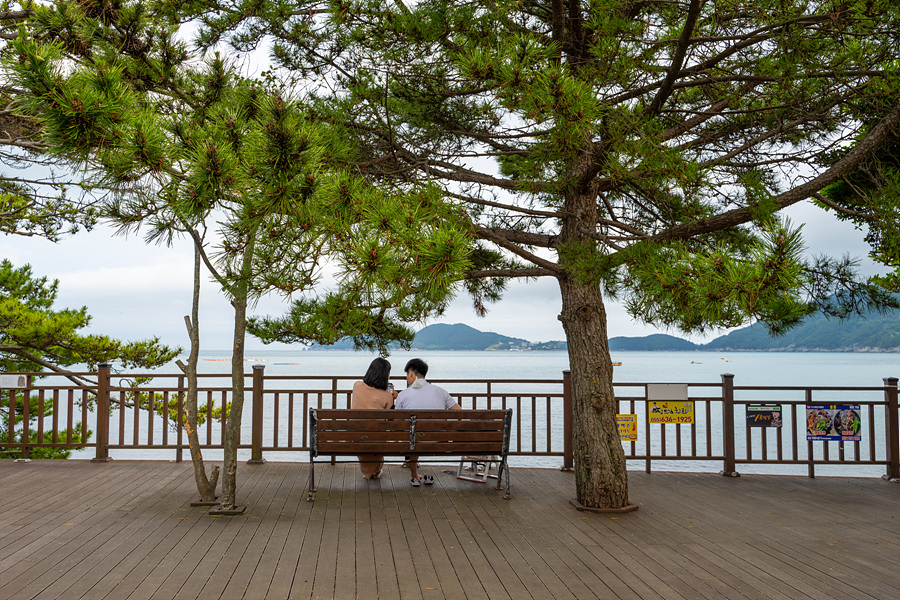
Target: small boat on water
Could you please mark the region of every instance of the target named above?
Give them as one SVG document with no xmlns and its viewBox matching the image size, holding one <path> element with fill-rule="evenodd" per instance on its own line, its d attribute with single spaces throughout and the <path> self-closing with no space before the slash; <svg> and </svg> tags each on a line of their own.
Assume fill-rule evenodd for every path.
<svg viewBox="0 0 900 600">
<path fill-rule="evenodd" d="M 612 362 L 612 366 L 622 366 L 622 362 Z"/>
</svg>

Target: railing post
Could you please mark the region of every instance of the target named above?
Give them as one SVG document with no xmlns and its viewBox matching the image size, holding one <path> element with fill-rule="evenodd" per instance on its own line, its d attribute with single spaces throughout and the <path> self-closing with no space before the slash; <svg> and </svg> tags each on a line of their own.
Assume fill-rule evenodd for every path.
<svg viewBox="0 0 900 600">
<path fill-rule="evenodd" d="M 263 419 L 264 370 L 265 366 L 256 364 L 252 366 L 253 373 L 252 380 L 252 423 L 251 446 L 251 457 L 246 464 L 265 464 L 266 462 L 262 455 Z"/>
<path fill-rule="evenodd" d="M 722 382 L 723 406 L 724 460 L 724 469 L 720 474 L 725 476 L 736 477 L 741 475 L 736 471 L 735 446 L 734 415 L 734 375 L 729 373 L 721 374 Z"/>
<path fill-rule="evenodd" d="M 571 370 L 563 370 L 563 430 L 564 452 L 564 463 L 560 470 L 563 471 L 573 471 L 574 456 L 573 407 Z M 520 431 L 517 435 L 521 435 Z"/>
<path fill-rule="evenodd" d="M 177 380 L 178 392 L 177 392 L 176 435 L 176 463 L 181 463 L 183 460 L 183 448 L 184 416 L 184 402 L 186 394 L 185 389 L 185 377 L 181 374 Z M 169 410 L 167 405 L 166 410 Z"/>
<path fill-rule="evenodd" d="M 112 460 L 109 456 L 109 436 L 110 402 L 109 393 L 111 368 L 109 363 L 101 363 L 98 367 L 98 377 L 96 410 L 97 424 L 97 430 L 96 453 L 91 462 L 108 462 Z"/>
<path fill-rule="evenodd" d="M 887 473 L 882 477 L 887 480 L 896 481 L 900 480 L 900 416 L 898 416 L 898 378 L 894 377 L 883 378 L 885 388 L 886 412 L 885 419 L 886 429 Z"/>
<path fill-rule="evenodd" d="M 30 432 L 30 420 L 31 416 L 30 411 L 31 383 L 30 376 L 26 383 L 26 387 L 23 391 L 22 440 L 22 444 L 21 459 L 30 459 L 30 448 L 29 444 Z M 14 439 L 13 435 L 14 425 L 9 431 L 8 436 L 10 440 Z M 44 417 L 40 414 L 38 418 Z M 39 443 L 43 440 L 37 440 Z M 14 423 L 14 416 L 12 422 Z"/>
<path fill-rule="evenodd" d="M 337 409 L 338 407 L 337 389 L 338 391 L 338 380 L 335 376 L 332 380 L 332 408 Z M 331 466 L 336 464 L 336 455 L 331 455 L 330 460 Z"/>
</svg>

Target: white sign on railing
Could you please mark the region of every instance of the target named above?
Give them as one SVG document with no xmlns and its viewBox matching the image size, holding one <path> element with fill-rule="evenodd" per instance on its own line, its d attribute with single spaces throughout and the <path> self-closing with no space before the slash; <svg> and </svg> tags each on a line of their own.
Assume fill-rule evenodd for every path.
<svg viewBox="0 0 900 600">
<path fill-rule="evenodd" d="M 687 401 L 688 397 L 687 389 L 689 385 L 682 383 L 649 383 L 647 386 L 647 397 L 648 401 Z"/>
<path fill-rule="evenodd" d="M 26 377 L 23 375 L 0 375 L 0 389 L 21 388 L 26 388 Z"/>
</svg>

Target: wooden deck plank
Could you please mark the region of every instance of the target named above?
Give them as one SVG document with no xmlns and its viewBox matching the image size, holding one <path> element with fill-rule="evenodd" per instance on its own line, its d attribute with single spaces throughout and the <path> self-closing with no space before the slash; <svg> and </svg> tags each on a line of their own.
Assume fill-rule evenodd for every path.
<svg viewBox="0 0 900 600">
<path fill-rule="evenodd" d="M 0 461 L 6 544 L 0 548 L 0 597 L 21 600 L 119 600 L 345 598 L 579 598 L 686 598 L 777 599 L 842 597 L 854 600 L 895 600 L 900 562 L 900 487 L 880 480 L 746 476 L 735 480 L 710 474 L 630 473 L 631 496 L 642 510 L 624 515 L 579 514 L 568 502 L 574 495 L 572 475 L 551 470 L 514 469 L 513 499 L 506 501 L 493 485 L 462 481 L 429 465 L 438 482 L 432 487 L 411 488 L 408 470 L 388 464 L 380 481 L 363 481 L 355 464 L 319 465 L 320 489 L 316 503 L 305 502 L 308 466 L 277 462 L 239 469 L 238 501 L 249 505 L 246 515 L 217 519 L 186 505 L 196 496 L 189 463 L 139 462 L 35 461 L 26 465 Z"/>
<path fill-rule="evenodd" d="M 228 531 L 221 534 L 213 552 L 222 554 L 216 562 L 208 561 L 202 577 L 193 577 L 187 580 L 180 592 L 190 598 L 224 598 L 223 593 L 239 569 L 241 562 L 245 559 L 252 561 L 258 560 L 258 555 L 249 555 L 248 548 L 256 540 L 255 535 L 259 529 L 259 525 L 272 501 L 274 490 L 279 483 L 272 476 L 272 471 L 277 470 L 277 465 L 272 469 L 262 469 L 263 465 L 246 466 L 239 467 L 239 472 L 248 473 L 247 485 L 238 485 L 235 504 L 247 506 L 246 513 L 241 515 L 216 517 Z M 256 543 L 264 543 L 265 539 L 260 539 Z M 206 581 L 200 584 L 204 576 Z M 242 588 L 239 597 L 244 594 Z"/>
<path fill-rule="evenodd" d="M 120 518 L 128 512 L 119 509 L 135 496 L 140 497 L 141 493 L 169 483 L 171 476 L 163 477 L 151 484 L 142 484 L 142 480 L 134 481 L 132 467 L 124 465 L 107 468 L 106 476 L 122 477 L 126 484 L 107 493 L 94 491 L 93 498 L 85 501 L 65 502 L 62 510 L 52 511 L 53 518 L 45 521 L 35 528 L 34 535 L 26 537 L 11 545 L 17 550 L 0 562 L 0 597 L 31 597 L 47 587 L 52 586 L 59 577 L 80 563 L 83 558 L 90 557 L 93 552 L 103 552 L 103 545 L 116 536 L 119 527 L 123 522 Z M 24 586 L 25 580 L 18 575 L 25 569 L 33 576 L 30 585 Z M 68 482 L 64 477 L 58 477 L 55 482 L 64 491 Z M 150 495 L 148 503 L 148 509 L 158 503 L 158 499 Z M 150 473 L 154 472 L 152 464 L 146 468 Z M 142 522 L 138 517 L 137 524 Z"/>
<path fill-rule="evenodd" d="M 328 578 L 333 578 L 332 588 L 333 596 L 326 595 L 323 597 L 344 598 L 358 598 L 356 586 L 359 576 L 358 568 L 355 563 L 356 557 L 356 547 L 359 542 L 356 536 L 357 523 L 356 510 L 356 501 L 358 494 L 359 471 L 355 464 L 346 464 L 341 468 L 343 480 L 341 485 L 339 506 L 340 510 L 338 519 L 339 527 L 337 531 L 336 550 L 335 560 L 323 563 L 326 567 L 323 575 L 323 583 L 327 582 Z M 326 591 L 327 585 L 319 586 L 321 590 Z M 348 573 L 355 573 L 356 577 L 347 577 Z M 320 574 L 317 570 L 317 580 Z"/>
<path fill-rule="evenodd" d="M 821 544 L 806 545 L 795 555 L 809 558 L 813 563 L 805 565 L 795 560 L 791 554 L 773 552 L 768 531 L 782 528 L 790 524 L 801 530 L 808 529 L 803 523 L 808 519 L 809 507 L 800 497 L 794 495 L 796 501 L 788 504 L 772 505 L 771 499 L 747 493 L 738 495 L 740 500 L 728 507 L 727 515 L 721 508 L 712 508 L 704 513 L 698 513 L 693 522 L 700 524 L 717 524 L 720 528 L 724 523 L 730 535 L 748 539 L 747 545 L 742 548 L 741 555 L 733 558 L 730 563 L 730 570 L 745 569 L 748 577 L 754 577 L 759 585 L 767 584 L 766 597 L 772 597 L 775 593 L 784 598 L 807 597 L 830 594 L 841 591 L 833 589 L 818 571 Z M 710 533 L 705 536 L 700 547 L 705 548 L 716 545 L 716 533 Z M 712 488 L 711 478 L 697 478 L 695 482 L 707 488 Z M 844 567 L 837 563 L 832 568 L 833 576 L 841 576 Z M 845 576 L 854 577 L 851 570 Z M 846 584 L 840 583 L 836 587 L 843 588 Z M 790 582 L 787 587 L 783 584 L 785 580 Z M 741 491 L 748 491 L 746 484 Z M 709 559 L 718 560 L 718 556 Z"/>
<path fill-rule="evenodd" d="M 410 471 L 402 466 L 386 466 L 382 478 L 382 500 L 384 508 L 384 527 L 389 543 L 395 577 L 395 581 L 384 583 L 387 590 L 395 585 L 402 600 L 418 600 L 422 598 L 422 592 L 417 575 L 417 564 L 407 539 L 404 518 L 404 508 L 408 513 L 408 489 L 410 485 Z M 384 579 L 390 579 L 390 572 L 384 572 Z"/>
<path fill-rule="evenodd" d="M 86 481 L 81 482 L 73 478 L 67 473 L 52 466 L 48 469 L 31 469 L 41 473 L 42 498 L 38 500 L 33 497 L 22 499 L 23 505 L 30 509 L 17 520 L 18 526 L 0 539 L 0 560 L 16 560 L 17 555 L 31 551 L 30 541 L 43 546 L 42 536 L 56 536 L 65 524 L 85 516 L 90 517 L 91 507 L 104 502 L 115 502 L 120 498 L 132 493 L 131 489 L 119 488 L 97 496 L 98 487 L 102 488 L 108 476 L 104 471 L 98 470 L 86 474 Z M 141 473 L 139 465 L 95 465 L 101 468 L 107 466 L 119 477 L 136 476 Z M 66 505 L 60 508 L 58 494 L 66 493 Z M 140 487 L 142 482 L 137 480 L 134 485 Z"/>
<path fill-rule="evenodd" d="M 468 495 L 463 503 L 467 510 L 467 514 L 474 518 L 473 524 L 477 523 L 478 530 L 484 534 L 475 538 L 487 546 L 483 552 L 490 557 L 497 577 L 504 585 L 505 592 L 515 598 L 547 598 L 552 596 L 550 590 L 529 561 L 529 556 L 523 554 L 519 536 L 503 504 L 495 505 L 492 499 L 486 498 L 490 494 L 495 494 L 494 490 L 485 490 L 482 496 Z M 509 573 L 501 566 L 495 564 L 500 561 L 505 562 L 514 577 L 503 577 Z M 460 480 L 458 486 L 472 486 L 477 484 Z"/>
<path fill-rule="evenodd" d="M 370 505 L 373 494 L 372 487 L 377 486 L 378 480 L 370 480 L 364 479 L 358 467 L 350 466 L 348 475 L 351 481 L 355 481 L 355 539 L 356 597 L 366 597 L 378 594 L 378 582 L 375 557 L 379 552 L 383 552 L 386 548 L 377 548 L 374 543 L 373 534 L 372 511 Z"/>
<path fill-rule="evenodd" d="M 678 508 L 679 499 L 688 496 L 694 498 L 702 497 L 693 493 L 677 493 L 662 499 L 657 499 L 652 495 L 640 503 L 652 507 L 649 511 L 645 509 L 633 519 L 614 519 L 615 523 L 626 531 L 620 532 L 612 531 L 623 541 L 613 546 L 620 552 L 616 555 L 618 559 L 624 554 L 631 557 L 628 568 L 633 574 L 634 561 L 652 563 L 649 559 L 645 560 L 631 551 L 635 537 L 642 540 L 641 549 L 650 548 L 665 541 L 676 552 L 694 552 L 700 555 L 701 564 L 709 564 L 718 575 L 712 581 L 716 583 L 715 596 L 732 595 L 751 598 L 791 598 L 790 594 L 769 585 L 770 576 L 766 573 L 746 573 L 746 565 L 739 560 L 735 561 L 730 560 L 731 555 L 727 548 L 718 546 L 717 541 L 723 535 L 719 531 L 699 541 L 694 537 L 702 535 L 702 529 L 697 527 L 690 511 L 676 513 L 673 518 L 661 519 L 657 517 L 657 506 L 665 502 L 667 509 Z M 628 578 L 632 585 L 640 585 L 649 581 L 638 573 L 638 579 Z M 668 582 L 673 577 L 677 577 L 672 569 L 665 569 L 664 580 Z M 682 580 L 693 587 L 705 579 L 699 581 Z M 734 577 L 734 572 L 743 572 L 745 577 Z M 695 502 L 690 508 L 694 509 L 699 507 Z M 654 588 L 660 585 L 658 579 L 654 584 Z M 723 592 L 723 587 L 728 589 L 732 591 Z M 591 522 L 588 517 L 584 522 Z"/>
<path fill-rule="evenodd" d="M 172 533 L 166 528 L 171 526 L 171 520 L 168 515 L 176 519 L 189 519 L 192 510 L 184 499 L 190 498 L 189 491 L 193 478 L 186 470 L 169 486 L 170 493 L 157 498 L 155 502 L 133 506 L 129 514 L 130 518 L 122 521 L 125 527 L 115 527 L 113 539 L 103 544 L 101 551 L 93 552 L 70 571 L 75 575 L 75 581 L 70 577 L 60 578 L 57 589 L 61 598 L 92 598 L 99 597 L 98 582 L 117 566 L 119 557 L 131 554 L 144 544 L 151 533 L 168 536 Z M 54 588 L 48 588 L 43 595 L 55 599 Z M 202 519 L 199 523 L 206 524 Z"/>
<path fill-rule="evenodd" d="M 328 512 L 328 491 L 334 489 L 336 469 L 323 469 L 317 477 L 318 486 L 322 493 L 317 493 L 315 502 L 304 502 L 300 510 L 305 510 L 309 516 L 308 527 L 304 530 L 292 528 L 288 548 L 297 548 L 297 554 L 282 559 L 289 565 L 293 562 L 293 575 L 286 591 L 277 581 L 272 590 L 272 598 L 281 598 L 286 597 L 307 599 L 311 597 L 315 583 L 316 571 L 323 539 L 327 535 L 331 535 L 335 532 L 326 530 L 326 516 Z M 290 544 L 291 539 L 296 539 L 295 544 Z M 285 590 L 288 595 L 281 595 Z"/>
<path fill-rule="evenodd" d="M 213 534 L 216 538 L 215 547 L 218 547 L 229 533 L 235 533 L 238 528 L 228 528 L 216 518 L 210 518 L 207 514 L 207 509 L 203 507 L 190 508 L 189 503 L 197 498 L 191 473 L 189 483 L 179 504 L 166 507 L 157 517 L 164 522 L 157 530 L 147 533 L 141 543 L 102 578 L 97 583 L 91 590 L 89 597 L 97 599 L 135 597 L 133 593 L 160 563 L 170 566 L 168 573 L 163 570 L 157 571 L 157 577 L 170 575 L 174 560 L 165 560 L 191 530 L 193 521 L 199 519 L 210 519 L 210 526 L 205 531 L 205 535 Z M 237 495 L 240 500 L 243 491 L 254 484 L 256 479 L 251 472 L 239 484 Z M 195 568 L 191 574 L 203 573 L 202 567 L 212 552 L 201 556 L 191 557 L 195 564 Z M 188 518 L 183 520 L 186 508 Z M 157 585 L 162 584 L 162 580 L 156 580 Z"/>
<path fill-rule="evenodd" d="M 471 597 L 480 593 L 483 597 L 501 598 L 512 597 L 495 571 L 495 564 L 499 566 L 507 564 L 492 560 L 497 549 L 488 539 L 482 540 L 486 547 L 482 548 L 476 536 L 483 537 L 484 532 L 478 520 L 474 519 L 467 522 L 465 515 L 469 513 L 467 506 L 471 500 L 481 494 L 483 490 L 459 484 L 469 483 L 456 479 L 455 470 L 451 473 L 445 473 L 435 479 L 440 488 L 434 496 L 434 500 L 442 504 L 444 513 L 447 517 L 446 526 L 458 544 L 457 551 L 463 557 L 458 561 L 454 558 L 454 568 L 461 576 L 466 593 Z M 506 576 L 514 580 L 514 575 L 507 568 Z M 525 594 L 516 597 L 522 598 Z"/>
<path fill-rule="evenodd" d="M 394 494 L 390 481 L 391 471 L 402 471 L 397 467 L 391 467 L 386 465 L 382 471 L 381 479 L 366 481 L 367 493 L 367 503 L 371 544 L 373 553 L 372 560 L 374 572 L 376 598 L 401 598 L 400 583 L 398 579 L 399 573 L 395 560 L 395 550 L 391 540 L 388 522 L 390 512 L 386 508 L 387 501 L 385 496 Z"/>
<path fill-rule="evenodd" d="M 284 555 L 291 527 L 291 521 L 297 519 L 300 524 L 306 520 L 303 514 L 298 514 L 299 500 L 305 501 L 306 473 L 301 465 L 284 462 L 283 483 L 279 488 L 270 510 L 272 522 L 272 530 L 267 537 L 267 542 L 256 567 L 251 574 L 251 578 L 243 596 L 244 600 L 264 600 L 275 582 L 280 579 L 290 581 L 293 572 L 281 568 L 281 559 Z"/>
<path fill-rule="evenodd" d="M 603 524 L 608 517 L 597 518 L 596 514 L 586 518 L 568 504 L 568 497 L 575 491 L 566 487 L 564 492 L 548 483 L 545 477 L 535 477 L 534 473 L 522 470 L 519 486 L 540 489 L 541 493 L 535 495 L 534 502 L 523 506 L 524 521 L 544 543 L 548 565 L 560 579 L 565 580 L 572 591 L 580 598 L 638 597 L 646 599 L 662 597 L 652 584 L 628 575 L 631 569 L 635 569 L 635 561 L 625 552 L 613 552 L 619 545 L 603 531 L 598 538 L 587 537 L 574 520 L 591 519 Z M 637 569 L 646 569 L 638 561 Z M 505 502 L 494 498 L 495 503 Z"/>
</svg>

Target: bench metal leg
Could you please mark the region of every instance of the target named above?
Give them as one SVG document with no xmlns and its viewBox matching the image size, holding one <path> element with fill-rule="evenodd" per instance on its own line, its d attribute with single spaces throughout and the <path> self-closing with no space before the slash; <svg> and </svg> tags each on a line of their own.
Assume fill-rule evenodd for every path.
<svg viewBox="0 0 900 600">
<path fill-rule="evenodd" d="M 313 502 L 314 500 L 313 494 L 316 490 L 315 484 L 314 467 L 314 461 L 310 459 L 309 489 L 308 487 L 308 502 Z"/>
<path fill-rule="evenodd" d="M 505 473 L 505 492 L 504 499 L 510 499 L 510 493 L 509 468 L 508 466 L 505 459 L 499 463 L 498 471 L 497 490 L 501 489 L 501 482 L 504 478 Z"/>
</svg>

